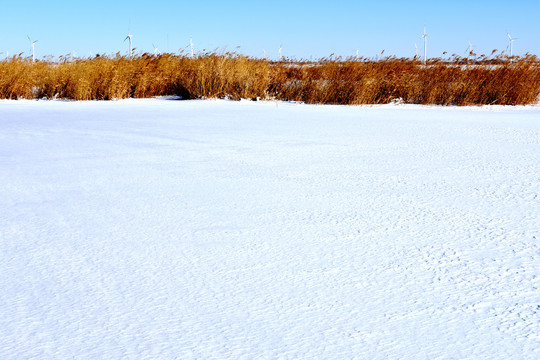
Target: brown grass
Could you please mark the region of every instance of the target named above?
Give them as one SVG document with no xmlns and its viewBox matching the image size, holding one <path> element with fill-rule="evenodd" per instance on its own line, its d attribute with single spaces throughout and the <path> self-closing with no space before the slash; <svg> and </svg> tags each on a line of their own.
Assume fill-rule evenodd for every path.
<svg viewBox="0 0 540 360">
<path fill-rule="evenodd" d="M 17 57 L 0 63 L 0 99 L 60 98 L 78 100 L 107 100 L 133 97 L 142 98 L 166 95 L 180 95 L 184 98 L 253 98 L 287 100 L 326 104 L 385 104 L 394 101 L 417 104 L 462 105 L 475 105 L 490 104 L 513 105 L 538 103 L 540 95 L 540 63 L 536 56 L 530 55 L 511 59 L 504 57 L 467 63 L 466 59 L 455 58 L 451 61 L 438 59 L 431 60 L 425 65 L 414 59 L 389 58 L 378 61 L 363 59 L 324 59 L 314 62 L 290 61 L 273 62 L 229 53 L 222 54 L 208 53 L 193 59 L 183 56 L 168 54 L 156 56 L 143 54 L 131 59 L 118 55 L 82 59 L 62 58 L 58 61 L 38 61 L 33 63 L 28 59 Z"/>
</svg>

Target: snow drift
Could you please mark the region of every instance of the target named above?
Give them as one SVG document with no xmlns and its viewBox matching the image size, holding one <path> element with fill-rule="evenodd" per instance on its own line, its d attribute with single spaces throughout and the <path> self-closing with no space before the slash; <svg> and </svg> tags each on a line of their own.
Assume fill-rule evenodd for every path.
<svg viewBox="0 0 540 360">
<path fill-rule="evenodd" d="M 128 100 L 116 102 L 0 102 L 0 357 L 4 359 L 41 358 L 366 358 L 438 358 L 483 359 L 538 358 L 540 346 L 540 250 L 539 246 L 540 182 L 540 107 L 449 108 L 410 106 L 353 107 L 217 101 Z"/>
</svg>

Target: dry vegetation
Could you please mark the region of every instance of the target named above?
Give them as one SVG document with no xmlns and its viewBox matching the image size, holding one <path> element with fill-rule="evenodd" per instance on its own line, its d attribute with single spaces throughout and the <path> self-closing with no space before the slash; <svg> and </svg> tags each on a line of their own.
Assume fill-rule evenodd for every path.
<svg viewBox="0 0 540 360">
<path fill-rule="evenodd" d="M 168 54 L 156 56 L 143 54 L 130 59 L 119 55 L 82 59 L 62 58 L 58 61 L 38 61 L 33 63 L 27 58 L 16 57 L 0 63 L 0 99 L 58 98 L 80 100 L 107 100 L 133 97 L 140 98 L 168 95 L 179 95 L 185 98 L 256 98 L 300 101 L 308 103 L 335 104 L 383 104 L 395 101 L 418 104 L 463 105 L 497 104 L 510 105 L 538 103 L 540 94 L 540 63 L 537 57 L 532 55 L 511 59 L 502 57 L 472 61 L 456 58 L 450 60 L 432 59 L 425 65 L 419 60 L 392 58 L 376 61 L 365 59 L 322 59 L 315 62 L 287 61 L 275 62 L 228 53 L 222 54 L 210 53 L 191 59 L 185 56 Z"/>
</svg>

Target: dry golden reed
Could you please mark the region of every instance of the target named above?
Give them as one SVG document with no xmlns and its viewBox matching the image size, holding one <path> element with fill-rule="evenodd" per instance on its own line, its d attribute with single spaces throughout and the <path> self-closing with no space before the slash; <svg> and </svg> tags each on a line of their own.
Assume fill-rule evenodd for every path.
<svg viewBox="0 0 540 360">
<path fill-rule="evenodd" d="M 16 57 L 0 63 L 0 99 L 42 99 L 105 100 L 129 98 L 143 98 L 168 95 L 179 95 L 187 99 L 203 98 L 262 99 L 288 100 L 322 104 L 384 104 L 396 101 L 415 104 L 460 105 L 481 105 L 485 104 L 516 105 L 538 103 L 540 96 L 540 63 L 534 55 L 513 58 L 499 57 L 494 59 L 470 62 L 462 58 L 448 60 L 434 59 L 425 64 L 415 59 L 392 58 L 376 61 L 355 58 L 321 59 L 315 62 L 295 61 L 290 60 L 275 62 L 229 53 L 207 53 L 192 59 L 182 55 L 165 54 L 156 56 L 143 53 L 131 59 L 124 56 L 100 56 L 84 59 L 62 58 L 58 61 L 41 61 L 33 62 L 26 58 Z"/>
</svg>

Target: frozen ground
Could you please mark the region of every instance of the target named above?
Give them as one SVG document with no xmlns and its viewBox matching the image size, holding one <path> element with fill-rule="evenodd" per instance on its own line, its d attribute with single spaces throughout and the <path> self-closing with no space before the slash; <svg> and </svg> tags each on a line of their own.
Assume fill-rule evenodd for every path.
<svg viewBox="0 0 540 360">
<path fill-rule="evenodd" d="M 540 107 L 449 108 L 405 106 L 357 107 L 214 101 L 133 100 L 114 102 L 0 102 L 0 359 L 116 359 L 123 358 L 206 359 L 539 359 L 540 351 Z"/>
</svg>

